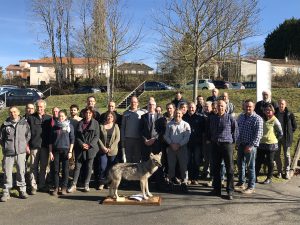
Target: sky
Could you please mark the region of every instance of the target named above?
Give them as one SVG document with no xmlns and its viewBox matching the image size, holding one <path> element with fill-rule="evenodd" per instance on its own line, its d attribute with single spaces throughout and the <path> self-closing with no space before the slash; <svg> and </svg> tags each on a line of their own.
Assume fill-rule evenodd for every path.
<svg viewBox="0 0 300 225">
<path fill-rule="evenodd" d="M 37 21 L 32 15 L 30 7 L 30 0 L 0 0 L 0 65 L 4 68 L 10 64 L 18 64 L 19 60 L 28 59 L 37 59 L 46 56 L 44 51 L 41 49 L 39 44 L 44 32 Z M 135 30 L 141 26 L 143 27 L 144 38 L 142 40 L 138 49 L 123 57 L 121 61 L 132 62 L 142 62 L 156 69 L 157 55 L 154 50 L 158 41 L 154 31 L 152 28 L 153 23 L 151 19 L 154 13 L 162 7 L 162 0 L 126 0 L 127 4 L 127 15 L 133 20 L 132 29 Z M 246 41 L 247 46 L 251 46 L 262 45 L 267 35 L 286 19 L 294 17 L 300 19 L 300 0 L 258 0 L 261 12 L 258 27 L 258 36 L 251 38 Z"/>
</svg>

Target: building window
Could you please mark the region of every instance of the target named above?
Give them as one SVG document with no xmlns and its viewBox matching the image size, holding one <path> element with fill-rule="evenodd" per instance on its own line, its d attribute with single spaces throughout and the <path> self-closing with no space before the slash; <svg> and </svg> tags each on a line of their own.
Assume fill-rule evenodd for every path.
<svg viewBox="0 0 300 225">
<path fill-rule="evenodd" d="M 138 74 L 144 74 L 144 71 L 138 71 Z"/>
<path fill-rule="evenodd" d="M 37 67 L 37 72 L 39 73 L 43 73 L 43 65 L 42 67 L 41 65 Z"/>
</svg>

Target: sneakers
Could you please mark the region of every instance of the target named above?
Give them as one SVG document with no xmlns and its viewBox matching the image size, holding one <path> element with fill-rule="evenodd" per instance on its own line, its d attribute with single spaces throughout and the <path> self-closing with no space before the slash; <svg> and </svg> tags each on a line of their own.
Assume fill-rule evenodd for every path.
<svg viewBox="0 0 300 225">
<path fill-rule="evenodd" d="M 232 193 L 228 193 L 227 198 L 229 200 L 233 200 L 233 196 Z"/>
<path fill-rule="evenodd" d="M 244 184 L 243 183 L 241 184 L 242 183 L 237 183 L 234 188 L 235 191 L 244 191 L 246 188 Z"/>
<path fill-rule="evenodd" d="M 285 179 L 290 180 L 291 178 L 289 174 L 289 172 L 287 172 L 285 176 Z"/>
<path fill-rule="evenodd" d="M 36 195 L 37 191 L 37 189 L 32 187 L 30 191 L 31 196 L 32 195 Z"/>
<path fill-rule="evenodd" d="M 22 199 L 27 199 L 28 198 L 28 194 L 26 192 L 22 191 L 20 191 L 19 194 L 19 198 Z"/>
<path fill-rule="evenodd" d="M 67 191 L 66 187 L 62 187 L 61 194 L 62 195 L 67 195 Z"/>
<path fill-rule="evenodd" d="M 272 183 L 272 179 L 268 178 L 262 183 L 264 184 L 268 184 Z"/>
<path fill-rule="evenodd" d="M 104 185 L 102 183 L 100 186 L 99 184 L 98 190 L 103 190 L 104 189 Z"/>
<path fill-rule="evenodd" d="M 89 192 L 90 190 L 89 186 L 85 186 L 83 191 L 85 192 Z"/>
<path fill-rule="evenodd" d="M 181 184 L 181 181 L 177 178 L 175 177 L 171 179 L 171 182 L 174 184 Z"/>
<path fill-rule="evenodd" d="M 278 173 L 277 178 L 282 179 L 282 173 Z"/>
<path fill-rule="evenodd" d="M 71 193 L 75 192 L 77 188 L 76 189 L 76 185 L 73 184 L 70 188 L 67 189 L 67 193 Z"/>
<path fill-rule="evenodd" d="M 254 188 L 248 188 L 241 193 L 246 194 L 250 194 L 255 193 L 255 192 Z"/>
<path fill-rule="evenodd" d="M 0 202 L 7 202 L 8 200 L 9 198 L 10 200 L 10 194 L 8 193 L 3 193 L 3 195 L 0 200 L 2 201 Z"/>
<path fill-rule="evenodd" d="M 58 196 L 58 188 L 55 188 L 51 193 L 52 196 Z"/>
<path fill-rule="evenodd" d="M 212 187 L 212 180 L 211 180 L 209 181 L 208 181 L 206 185 L 208 186 L 206 187 Z"/>
</svg>

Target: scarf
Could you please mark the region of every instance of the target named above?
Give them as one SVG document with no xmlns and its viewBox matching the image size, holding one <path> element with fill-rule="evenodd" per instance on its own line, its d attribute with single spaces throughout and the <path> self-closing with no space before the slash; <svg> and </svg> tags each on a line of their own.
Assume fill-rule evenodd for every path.
<svg viewBox="0 0 300 225">
<path fill-rule="evenodd" d="M 63 132 L 64 131 L 68 131 L 66 132 L 70 133 L 70 121 L 68 120 L 66 120 L 62 122 L 58 121 L 57 122 L 57 126 L 61 128 Z"/>
</svg>

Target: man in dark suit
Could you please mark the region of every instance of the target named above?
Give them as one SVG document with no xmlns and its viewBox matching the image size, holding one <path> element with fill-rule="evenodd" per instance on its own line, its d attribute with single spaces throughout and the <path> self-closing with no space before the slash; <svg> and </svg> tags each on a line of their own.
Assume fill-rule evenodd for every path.
<svg viewBox="0 0 300 225">
<path fill-rule="evenodd" d="M 159 153 L 161 149 L 160 148 L 160 143 L 158 139 L 158 134 L 155 127 L 155 123 L 161 116 L 162 115 L 156 113 L 155 108 L 156 110 L 156 102 L 153 100 L 149 100 L 148 105 L 148 113 L 142 115 L 140 122 L 140 129 L 142 137 L 143 142 L 143 146 L 141 154 L 142 156 L 142 161 L 147 161 L 149 158 L 151 152 L 155 154 Z"/>
</svg>

